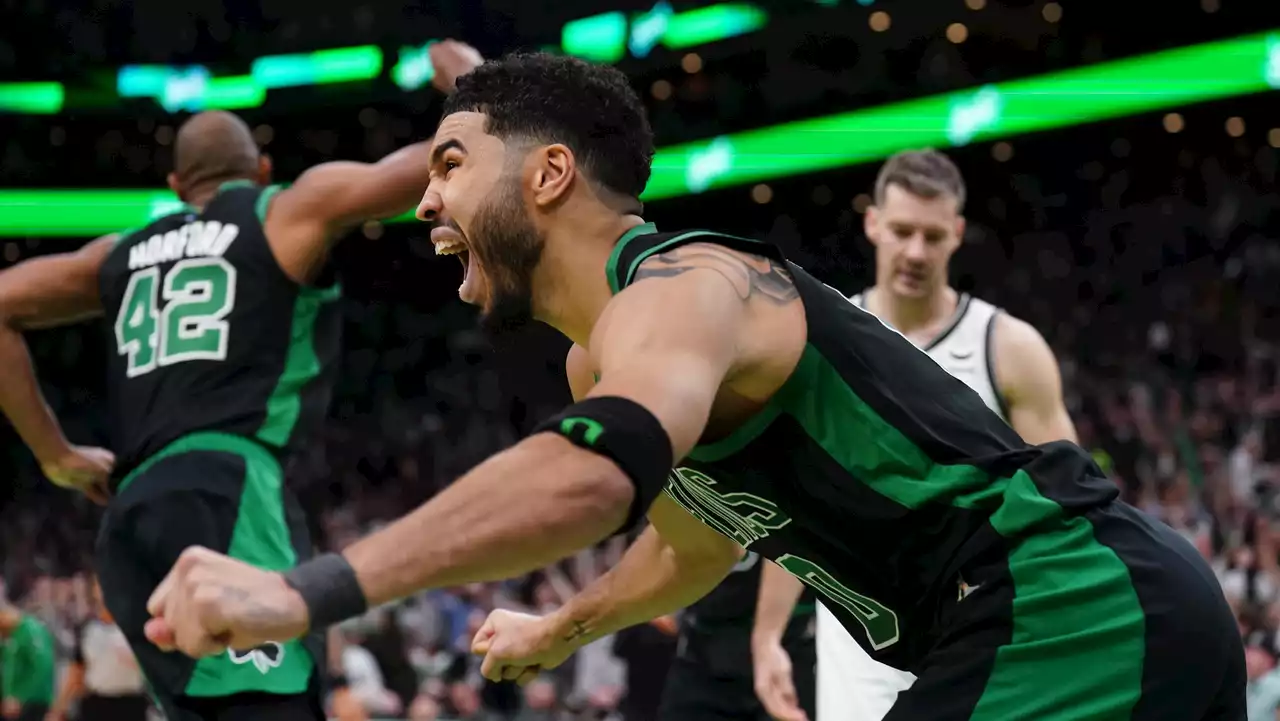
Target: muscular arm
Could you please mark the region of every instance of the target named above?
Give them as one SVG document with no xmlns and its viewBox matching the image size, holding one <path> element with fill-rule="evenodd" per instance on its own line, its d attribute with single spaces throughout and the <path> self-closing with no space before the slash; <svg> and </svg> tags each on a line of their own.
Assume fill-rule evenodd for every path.
<svg viewBox="0 0 1280 721">
<path fill-rule="evenodd" d="M 377 605 L 419 589 L 508 577 L 541 567 L 615 532 L 626 518 L 635 493 L 631 481 L 609 458 L 579 448 L 555 433 L 541 433 L 486 461 L 409 516 L 346 550 L 370 605 Z M 719 387 L 734 362 L 746 315 L 744 298 L 716 271 L 694 268 L 677 276 L 641 280 L 614 297 L 593 330 L 591 361 L 603 377 L 589 395 L 626 397 L 649 410 L 667 432 L 676 459 L 682 458 L 701 437 Z"/>
<path fill-rule="evenodd" d="M 1051 349 L 1040 334 L 1024 321 L 1002 314 L 996 318 L 992 351 L 997 385 L 1009 406 L 1009 423 L 1027 443 L 1040 444 L 1058 440 L 1077 442 L 1076 431 L 1064 404 L 1059 368 Z"/>
<path fill-rule="evenodd" d="M 708 593 L 728 574 L 744 551 L 740 546 L 701 523 L 666 495 L 662 493 L 648 511 L 651 524 L 629 548 L 618 565 L 581 591 L 552 616 L 558 637 L 582 645 L 620 630 L 684 608 Z"/>
<path fill-rule="evenodd" d="M 98 274 L 115 241 L 114 235 L 90 243 L 77 252 L 37 257 L 0 272 L 0 368 L 4 369 L 0 382 L 0 408 L 13 424 L 22 439 L 42 464 L 49 464 L 68 450 L 69 445 L 57 420 L 42 395 L 26 343 L 22 334 L 24 330 L 69 324 L 100 315 L 102 310 L 99 294 Z"/>
<path fill-rule="evenodd" d="M 333 240 L 360 223 L 394 216 L 415 208 L 428 184 L 430 140 L 402 147 L 376 163 L 332 162 L 315 166 L 304 173 L 288 188 L 279 192 L 271 202 L 265 225 L 272 250 L 281 266 L 295 280 L 306 283 L 324 263 Z"/>
</svg>

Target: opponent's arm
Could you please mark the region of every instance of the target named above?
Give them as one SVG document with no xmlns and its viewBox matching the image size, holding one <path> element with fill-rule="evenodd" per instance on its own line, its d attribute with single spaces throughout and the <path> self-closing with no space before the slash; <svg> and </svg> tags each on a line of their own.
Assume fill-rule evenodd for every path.
<svg viewBox="0 0 1280 721">
<path fill-rule="evenodd" d="M 769 644 L 780 643 L 794 611 L 795 606 L 804 588 L 803 583 L 797 578 L 772 562 L 763 560 L 756 613 L 753 629 L 752 644 L 757 647 Z"/>
<path fill-rule="evenodd" d="M 997 384 L 1008 405 L 1010 426 L 1029 444 L 1040 444 L 1060 440 L 1077 441 L 1076 431 L 1064 404 L 1061 378 L 1057 361 L 1045 340 L 1031 325 L 1002 313 L 993 322 L 997 323 L 994 333 L 992 353 Z"/>
<path fill-rule="evenodd" d="M 23 331 L 75 323 L 101 314 L 98 274 L 116 239 L 113 235 L 91 242 L 76 252 L 37 257 L 0 272 L 0 368 L 4 369 L 0 383 L 0 408 L 44 467 L 55 465 L 73 450 L 41 392 Z"/>
</svg>

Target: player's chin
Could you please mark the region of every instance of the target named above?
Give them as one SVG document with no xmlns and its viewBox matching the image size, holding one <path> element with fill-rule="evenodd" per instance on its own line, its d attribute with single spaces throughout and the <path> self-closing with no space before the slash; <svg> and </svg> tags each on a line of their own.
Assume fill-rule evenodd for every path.
<svg viewBox="0 0 1280 721">
<path fill-rule="evenodd" d="M 893 286 L 894 292 L 899 296 L 912 298 L 926 296 L 927 283 L 922 279 L 901 274 L 894 277 Z"/>
</svg>

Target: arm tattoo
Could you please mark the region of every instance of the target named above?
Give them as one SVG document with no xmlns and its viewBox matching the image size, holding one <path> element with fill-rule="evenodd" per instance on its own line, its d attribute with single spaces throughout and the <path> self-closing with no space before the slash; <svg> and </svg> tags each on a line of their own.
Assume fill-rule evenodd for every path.
<svg viewBox="0 0 1280 721">
<path fill-rule="evenodd" d="M 250 592 L 242 588 L 223 586 L 221 595 L 224 602 L 229 605 L 234 604 L 243 610 L 242 619 L 250 625 L 267 625 L 272 626 L 289 622 L 287 611 L 265 604 Z"/>
<path fill-rule="evenodd" d="M 584 637 L 588 634 L 588 630 L 585 624 L 578 620 L 573 620 L 572 623 L 573 624 L 572 629 L 562 638 L 566 642 L 572 642 Z"/>
<path fill-rule="evenodd" d="M 647 278 L 671 278 L 696 269 L 705 269 L 717 272 L 730 282 L 744 302 L 756 296 L 776 305 L 785 305 L 798 299 L 799 295 L 791 277 L 783 264 L 765 257 L 751 255 L 708 243 L 693 243 L 645 260 L 635 272 L 635 281 Z"/>
</svg>

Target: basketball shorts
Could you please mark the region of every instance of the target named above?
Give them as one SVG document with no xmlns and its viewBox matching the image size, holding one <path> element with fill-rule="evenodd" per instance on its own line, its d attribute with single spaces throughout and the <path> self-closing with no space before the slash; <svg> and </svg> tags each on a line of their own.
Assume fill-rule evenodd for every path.
<svg viewBox="0 0 1280 721">
<path fill-rule="evenodd" d="M 245 438 L 217 433 L 198 433 L 179 439 L 140 465 L 120 482 L 104 516 L 97 541 L 96 560 L 105 604 L 128 639 L 158 703 L 169 721 L 191 721 L 222 718 L 244 721 L 261 716 L 274 719 L 323 719 L 319 672 L 324 660 L 323 635 L 314 634 L 305 639 L 267 645 L 247 652 L 231 651 L 196 661 L 177 652 L 163 653 L 145 638 L 146 602 L 185 548 L 200 545 L 268 570 L 285 570 L 310 557 L 311 546 L 303 515 L 294 497 L 283 487 L 283 473 L 277 458 L 267 448 Z"/>
<path fill-rule="evenodd" d="M 963 583 L 940 609 L 938 642 L 917 667 L 915 684 L 900 694 L 883 721 L 1004 721 L 1017 718 L 1050 721 L 1242 721 L 1246 716 L 1243 648 L 1237 626 L 1214 575 L 1197 551 L 1171 528 L 1118 501 L 1079 515 L 1038 523 L 1035 532 L 990 550 L 964 567 Z"/>
<path fill-rule="evenodd" d="M 683 632 L 676 657 L 668 674 L 658 715 L 658 721 L 772 721 L 755 694 L 751 659 L 750 628 L 733 628 Z M 783 642 L 793 665 L 793 679 L 800 704 L 810 718 L 814 719 L 815 687 L 814 669 L 816 661 L 810 615 L 806 623 L 798 624 L 794 621 Z M 801 633 L 793 632 L 796 625 L 805 627 Z"/>
</svg>

